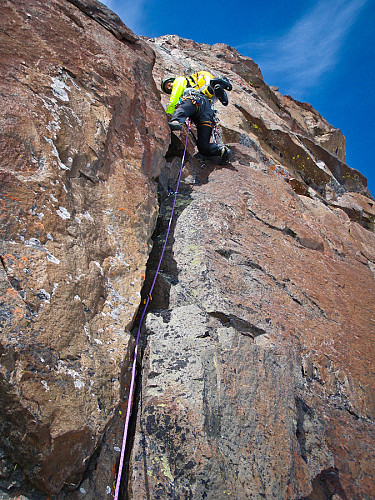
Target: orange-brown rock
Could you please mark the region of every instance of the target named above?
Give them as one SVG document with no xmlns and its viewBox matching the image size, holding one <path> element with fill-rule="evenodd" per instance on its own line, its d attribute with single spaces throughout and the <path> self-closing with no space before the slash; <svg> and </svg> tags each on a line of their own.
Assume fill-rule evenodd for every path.
<svg viewBox="0 0 375 500">
<path fill-rule="evenodd" d="M 373 337 L 375 329 L 374 284 L 374 262 L 373 201 L 360 174 L 344 164 L 343 137 L 310 107 L 281 96 L 261 82 L 255 88 L 233 72 L 241 59 L 234 50 L 219 44 L 209 49 L 175 37 L 162 37 L 151 42 L 157 51 L 156 78 L 174 66 L 182 72 L 208 68 L 215 74 L 226 74 L 234 84 L 228 108 L 219 108 L 224 139 L 233 141 L 234 161 L 224 168 L 208 160 L 190 159 L 187 163 L 174 231 L 158 282 L 159 293 L 146 322 L 146 342 L 139 416 L 131 466 L 132 481 L 129 485 L 130 498 L 186 498 L 371 499 L 374 486 L 372 471 L 375 461 Z M 163 234 L 171 202 L 169 196 L 162 205 L 160 227 Z M 170 164 L 170 179 L 161 178 L 165 190 L 173 185 L 173 160 Z M 322 140 L 322 129 L 331 139 Z"/>
<path fill-rule="evenodd" d="M 52 494 L 57 500 L 104 499 L 111 495 L 119 458 L 133 344 L 130 328 L 153 279 L 170 214 L 186 131 L 170 134 L 164 107 L 169 97 L 158 93 L 162 77 L 206 69 L 233 82 L 228 108 L 217 105 L 223 140 L 231 146 L 235 159 L 228 165 L 197 155 L 193 129 L 176 206 L 176 215 L 144 327 L 137 393 L 133 408 L 121 496 L 137 499 L 202 498 L 221 500 L 226 498 L 325 499 L 369 499 L 373 497 L 375 456 L 373 342 L 375 327 L 375 268 L 374 203 L 362 174 L 345 164 L 345 141 L 340 131 L 331 126 L 310 105 L 282 95 L 264 82 L 258 65 L 223 43 L 210 46 L 168 35 L 152 40 L 137 37 L 121 20 L 96 0 L 31 0 L 25 5 L 19 0 L 6 0 L 0 6 L 3 23 L 0 67 L 2 100 L 0 161 L 2 236 L 1 258 L 0 417 L 0 497 L 43 498 Z"/>
<path fill-rule="evenodd" d="M 157 209 L 157 200 L 154 179 L 160 172 L 169 138 L 169 133 L 152 79 L 153 51 L 143 42 L 120 41 L 110 32 L 69 2 L 32 0 L 28 2 L 6 1 L 1 3 L 1 136 L 0 161 L 2 234 L 1 263 L 0 425 L 3 444 L 6 450 L 32 480 L 46 491 L 56 494 L 64 484 L 77 486 L 92 454 L 102 439 L 103 433 L 121 399 L 120 382 L 128 363 L 129 330 L 138 307 Z"/>
</svg>

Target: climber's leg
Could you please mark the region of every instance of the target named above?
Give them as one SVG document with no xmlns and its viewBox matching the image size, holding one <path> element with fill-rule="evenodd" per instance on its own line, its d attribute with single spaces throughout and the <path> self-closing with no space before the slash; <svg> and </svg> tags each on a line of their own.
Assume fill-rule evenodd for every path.
<svg viewBox="0 0 375 500">
<path fill-rule="evenodd" d="M 198 108 L 198 104 L 194 102 L 190 99 L 185 99 L 182 103 L 178 105 L 172 116 L 171 122 L 169 122 L 169 125 L 172 130 L 181 130 L 182 126 L 185 122 L 188 117 L 190 117 L 196 113 Z"/>
<path fill-rule="evenodd" d="M 212 133 L 213 125 L 212 121 L 206 120 L 208 121 L 199 122 L 197 125 L 197 131 L 198 135 L 197 144 L 198 150 L 202 155 L 207 156 L 220 156 L 221 152 L 222 145 L 219 145 L 214 143 L 210 143 Z"/>
<path fill-rule="evenodd" d="M 223 164 L 229 163 L 232 155 L 231 151 L 226 145 L 222 144 L 210 143 L 210 140 L 212 132 L 212 123 L 207 122 L 207 123 L 202 122 L 197 125 L 198 137 L 197 145 L 200 153 L 205 156 L 220 156 Z"/>
</svg>

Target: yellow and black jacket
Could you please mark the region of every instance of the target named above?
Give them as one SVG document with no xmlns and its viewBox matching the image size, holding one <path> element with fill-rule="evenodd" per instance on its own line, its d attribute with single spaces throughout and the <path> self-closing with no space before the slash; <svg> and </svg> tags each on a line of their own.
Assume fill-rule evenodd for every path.
<svg viewBox="0 0 375 500">
<path fill-rule="evenodd" d="M 200 71 L 192 74 L 187 77 L 178 77 L 174 80 L 170 100 L 166 112 L 169 114 L 173 114 L 176 106 L 185 89 L 189 87 L 193 88 L 201 92 L 208 97 L 211 101 L 214 96 L 212 88 L 210 87 L 210 83 L 211 79 L 214 79 L 214 75 L 206 71 Z"/>
</svg>

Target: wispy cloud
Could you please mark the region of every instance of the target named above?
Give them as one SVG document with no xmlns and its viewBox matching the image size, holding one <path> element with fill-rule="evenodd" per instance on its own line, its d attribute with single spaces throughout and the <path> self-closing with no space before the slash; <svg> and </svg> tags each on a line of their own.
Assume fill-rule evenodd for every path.
<svg viewBox="0 0 375 500">
<path fill-rule="evenodd" d="M 332 70 L 340 59 L 341 52 L 348 34 L 362 9 L 369 0 L 319 0 L 316 5 L 294 24 L 288 32 L 276 39 L 264 40 L 257 43 L 251 43 L 240 46 L 239 50 L 248 54 L 258 63 L 268 83 L 283 86 L 283 90 L 297 97 L 301 97 L 309 89 L 317 85 L 326 72 Z"/>
<path fill-rule="evenodd" d="M 116 13 L 122 20 L 126 26 L 133 30 L 136 34 L 141 35 L 143 34 L 143 21 L 147 0 L 99 0 L 104 4 Z"/>
</svg>

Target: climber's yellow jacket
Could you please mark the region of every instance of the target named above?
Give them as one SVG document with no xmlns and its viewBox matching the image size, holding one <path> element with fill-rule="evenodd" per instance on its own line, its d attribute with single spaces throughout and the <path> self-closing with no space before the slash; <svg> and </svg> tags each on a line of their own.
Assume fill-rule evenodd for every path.
<svg viewBox="0 0 375 500">
<path fill-rule="evenodd" d="M 199 71 L 201 72 L 194 73 L 187 77 L 180 76 L 175 79 L 173 83 L 172 90 L 169 103 L 167 108 L 165 112 L 172 115 L 178 102 L 184 91 L 187 87 L 191 87 L 198 90 L 204 94 L 212 101 L 213 95 L 212 89 L 209 87 L 210 81 L 215 76 L 206 71 Z"/>
</svg>

